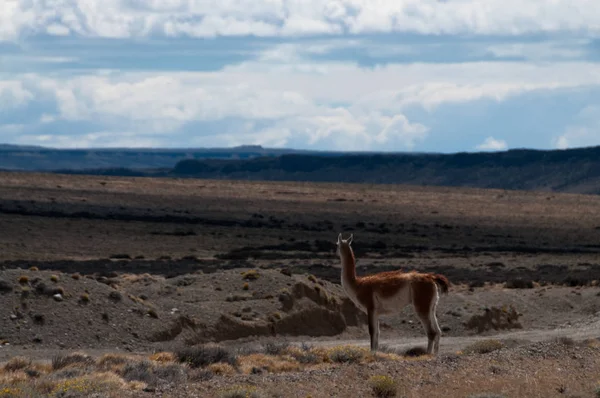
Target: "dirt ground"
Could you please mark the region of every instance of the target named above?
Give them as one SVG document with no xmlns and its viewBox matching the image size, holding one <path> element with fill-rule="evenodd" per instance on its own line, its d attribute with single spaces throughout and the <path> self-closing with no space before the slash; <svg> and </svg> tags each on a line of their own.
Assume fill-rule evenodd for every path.
<svg viewBox="0 0 600 398">
<path fill-rule="evenodd" d="M 326 346 L 348 343 L 366 346 L 368 337 L 363 313 L 359 313 L 341 290 L 339 261 L 334 252 L 338 233 L 353 234 L 359 274 L 396 269 L 443 273 L 453 284 L 449 294 L 441 297 L 437 315 L 443 331 L 440 351 L 449 355 L 478 340 L 493 337 L 517 346 L 567 336 L 580 340 L 599 337 L 600 282 L 600 196 L 514 191 L 349 184 L 327 184 L 104 177 L 0 172 L 0 361 L 22 354 L 34 358 L 48 358 L 60 351 L 83 350 L 98 355 L 108 352 L 149 353 L 197 343 L 216 342 L 234 347 L 277 340 Z M 382 343 L 397 348 L 426 344 L 425 335 L 410 307 L 400 314 L 382 319 Z"/>
</svg>

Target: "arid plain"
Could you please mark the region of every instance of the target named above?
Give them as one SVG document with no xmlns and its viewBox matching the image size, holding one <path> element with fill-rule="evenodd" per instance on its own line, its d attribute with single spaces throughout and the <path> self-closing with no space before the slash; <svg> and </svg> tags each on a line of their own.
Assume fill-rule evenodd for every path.
<svg viewBox="0 0 600 398">
<path fill-rule="evenodd" d="M 323 397 L 382 396 L 371 376 L 389 377 L 397 396 L 500 397 L 595 396 L 600 380 L 600 296 L 600 196 L 536 192 L 385 185 L 295 183 L 110 177 L 4 172 L 0 174 L 0 335 L 3 366 L 0 396 L 242 396 L 245 388 L 257 396 Z M 365 318 L 346 297 L 339 284 L 340 270 L 334 245 L 339 232 L 353 235 L 359 275 L 394 269 L 442 273 L 453 283 L 449 294 L 441 296 L 437 315 L 443 331 L 438 359 L 414 355 L 427 342 L 422 328 L 409 306 L 399 315 L 383 319 L 381 340 L 388 352 L 377 357 L 367 353 L 368 335 Z M 198 363 L 189 359 L 194 354 L 214 359 Z M 107 358 L 120 357 L 113 367 L 103 365 Z M 201 350 L 185 357 L 184 350 Z M 75 366 L 79 372 L 65 372 Z"/>
</svg>

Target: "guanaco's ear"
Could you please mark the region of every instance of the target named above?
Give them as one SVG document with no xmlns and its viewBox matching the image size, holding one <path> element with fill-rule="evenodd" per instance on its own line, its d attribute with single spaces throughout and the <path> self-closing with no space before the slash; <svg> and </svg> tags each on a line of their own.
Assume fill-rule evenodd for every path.
<svg viewBox="0 0 600 398">
<path fill-rule="evenodd" d="M 349 245 L 350 243 L 351 245 L 353 238 L 353 234 L 351 234 L 347 241 Z"/>
<path fill-rule="evenodd" d="M 337 242 L 338 246 L 341 242 L 342 238 L 342 233 L 339 233 Z"/>
</svg>

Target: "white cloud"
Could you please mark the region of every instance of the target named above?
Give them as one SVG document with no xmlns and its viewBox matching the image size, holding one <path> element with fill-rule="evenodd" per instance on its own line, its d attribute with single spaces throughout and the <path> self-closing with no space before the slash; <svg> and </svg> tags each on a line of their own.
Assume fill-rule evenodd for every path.
<svg viewBox="0 0 600 398">
<path fill-rule="evenodd" d="M 506 150 L 508 147 L 507 143 L 503 140 L 499 140 L 492 137 L 487 137 L 482 144 L 476 146 L 476 149 L 480 150 L 493 151 L 499 151 Z"/>
<path fill-rule="evenodd" d="M 18 133 L 24 130 L 27 126 L 23 124 L 0 124 L 0 133 L 9 135 L 13 135 Z"/>
<path fill-rule="evenodd" d="M 584 46 L 590 42 L 585 39 L 566 39 L 559 41 L 523 42 L 521 43 L 500 43 L 488 46 L 484 52 L 498 58 L 503 58 L 514 57 L 537 61 L 563 59 L 561 60 L 578 59 L 585 55 Z"/>
<path fill-rule="evenodd" d="M 17 80 L 8 80 L 4 81 L 0 80 L 0 112 L 1 114 L 3 109 L 14 109 L 25 105 L 29 101 L 33 99 L 33 94 L 29 90 L 24 87 L 22 82 Z"/>
<path fill-rule="evenodd" d="M 576 119 L 576 123 L 565 128 L 564 133 L 553 139 L 552 142 L 555 147 L 559 149 L 564 149 L 576 147 L 595 146 L 600 145 L 600 105 L 589 105 L 580 111 Z"/>
<path fill-rule="evenodd" d="M 70 31 L 71 30 L 67 27 L 63 25 L 59 24 L 51 24 L 46 27 L 46 31 L 49 35 L 56 36 L 65 36 L 69 35 Z"/>
<path fill-rule="evenodd" d="M 583 126 L 569 127 L 566 130 L 563 134 L 554 140 L 554 146 L 558 149 L 565 149 L 577 147 L 595 146 L 600 145 L 600 123 L 598 126 L 588 127 Z"/>
<path fill-rule="evenodd" d="M 407 32 L 425 34 L 477 34 L 512 35 L 532 33 L 569 32 L 598 35 L 600 31 L 600 9 L 595 0 L 538 0 L 525 3 L 519 0 L 459 0 L 449 1 L 427 0 L 384 0 L 375 2 L 371 0 L 232 0 L 228 1 L 206 0 L 109 0 L 101 1 L 59 0 L 0 0 L 0 39 L 12 40 L 31 32 L 45 32 L 62 35 L 69 31 L 79 35 L 109 37 L 135 37 L 155 35 L 206 37 L 240 35 L 273 36 L 290 35 L 391 32 Z"/>
<path fill-rule="evenodd" d="M 78 148 L 88 148 L 93 147 L 97 148 L 110 147 L 116 147 L 123 148 L 127 147 L 140 148 L 157 147 L 163 144 L 158 140 L 151 137 L 141 137 L 139 133 L 135 132 L 118 132 L 112 131 L 110 132 L 97 132 L 72 136 L 64 136 L 53 134 L 27 135 L 21 135 L 14 141 L 18 144 L 36 144 L 45 146 L 71 149 Z"/>
<path fill-rule="evenodd" d="M 510 63 L 418 64 L 399 64 L 366 69 L 350 63 L 328 62 L 314 64 L 298 58 L 264 56 L 258 59 L 212 72 L 128 72 L 106 71 L 75 76 L 26 74 L 15 76 L 4 82 L 0 80 L 0 99 L 8 98 L 22 107 L 30 103 L 38 113 L 24 120 L 28 125 L 25 138 L 36 144 L 42 139 L 53 139 L 53 145 L 72 145 L 63 138 L 68 132 L 54 133 L 50 138 L 44 131 L 56 130 L 56 123 L 87 124 L 107 135 L 124 131 L 134 133 L 152 142 L 172 143 L 168 137 L 197 129 L 200 140 L 222 133 L 219 139 L 236 145 L 250 143 L 277 146 L 299 143 L 303 145 L 355 150 L 417 149 L 427 138 L 430 130 L 426 120 L 415 120 L 408 116 L 407 109 L 417 107 L 433 112 L 440 105 L 480 100 L 504 101 L 513 96 L 537 90 L 584 87 L 600 85 L 600 71 L 595 63 L 573 62 L 546 64 Z M 101 143 L 104 136 L 88 136 L 79 142 Z M 238 120 L 225 130 L 213 125 Z M 204 131 L 205 124 L 212 124 L 212 131 Z M 78 131 L 83 136 L 89 133 Z"/>
</svg>

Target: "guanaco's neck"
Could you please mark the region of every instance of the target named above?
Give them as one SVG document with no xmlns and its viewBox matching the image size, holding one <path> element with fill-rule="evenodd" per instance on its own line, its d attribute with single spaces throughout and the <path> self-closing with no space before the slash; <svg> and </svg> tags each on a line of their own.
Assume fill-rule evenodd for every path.
<svg viewBox="0 0 600 398">
<path fill-rule="evenodd" d="M 352 250 L 349 246 L 345 246 L 340 248 L 340 253 L 342 269 L 342 284 L 348 286 L 350 289 L 356 285 L 356 271 L 355 258 Z"/>
</svg>

